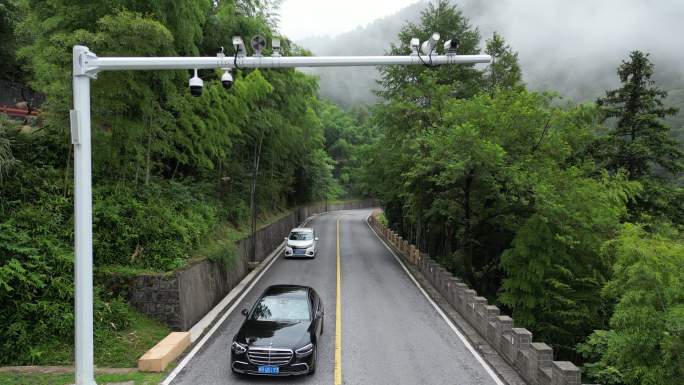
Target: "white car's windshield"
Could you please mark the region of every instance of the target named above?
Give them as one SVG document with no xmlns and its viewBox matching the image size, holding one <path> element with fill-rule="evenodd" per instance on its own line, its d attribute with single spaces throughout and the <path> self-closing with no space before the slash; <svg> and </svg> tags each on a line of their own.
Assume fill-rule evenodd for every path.
<svg viewBox="0 0 684 385">
<path fill-rule="evenodd" d="M 289 240 L 303 241 L 304 240 L 313 240 L 313 233 L 311 232 L 291 232 L 289 238 Z"/>
</svg>

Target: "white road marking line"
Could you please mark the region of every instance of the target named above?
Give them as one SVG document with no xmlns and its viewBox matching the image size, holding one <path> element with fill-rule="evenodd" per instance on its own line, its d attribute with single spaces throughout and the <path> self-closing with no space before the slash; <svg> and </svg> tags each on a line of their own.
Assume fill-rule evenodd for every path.
<svg viewBox="0 0 684 385">
<path fill-rule="evenodd" d="M 159 385 L 169 385 L 193 358 L 202 347 L 211 337 L 227 318 L 243 300 L 244 298 L 259 281 L 268 270 L 279 258 L 279 253 L 284 246 L 280 246 L 277 250 L 277 254 L 263 269 L 260 273 L 249 286 L 206 334 L 193 348 L 174 369 Z M 302 225 L 306 225 L 310 220 L 319 215 L 313 215 L 313 216 L 304 221 Z"/>
<path fill-rule="evenodd" d="M 366 218 L 366 223 L 373 233 L 394 257 L 411 280 L 418 288 L 423 295 L 447 324 L 450 328 L 459 338 L 476 359 L 484 368 L 486 372 L 490 375 L 497 385 L 506 385 L 499 377 L 490 366 L 474 348 L 462 333 L 458 329 L 443 311 L 418 282 L 405 265 L 404 263 L 376 232 L 368 221 L 369 215 Z"/>
</svg>

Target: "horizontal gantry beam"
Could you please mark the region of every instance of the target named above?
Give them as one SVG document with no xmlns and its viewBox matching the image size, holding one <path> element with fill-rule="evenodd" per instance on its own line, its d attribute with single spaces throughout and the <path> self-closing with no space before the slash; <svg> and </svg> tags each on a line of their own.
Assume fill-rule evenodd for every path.
<svg viewBox="0 0 684 385">
<path fill-rule="evenodd" d="M 84 58 L 85 74 L 94 74 L 104 71 L 137 70 L 205 69 L 220 68 L 279 68 L 312 67 L 359 66 L 400 65 L 412 65 L 429 64 L 433 65 L 489 63 L 492 58 L 488 55 L 434 55 L 430 57 L 425 55 L 395 56 L 347 56 L 299 57 L 247 57 L 243 56 L 233 57 L 112 57 L 97 57 L 90 53 Z"/>
</svg>

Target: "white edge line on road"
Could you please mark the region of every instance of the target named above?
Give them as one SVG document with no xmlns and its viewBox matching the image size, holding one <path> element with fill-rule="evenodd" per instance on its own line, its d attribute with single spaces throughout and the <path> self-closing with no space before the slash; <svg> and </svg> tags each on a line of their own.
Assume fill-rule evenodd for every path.
<svg viewBox="0 0 684 385">
<path fill-rule="evenodd" d="M 233 303 L 233 304 L 204 336 L 159 385 L 169 385 L 176 377 L 194 357 L 197 353 L 229 316 L 258 282 L 267 271 L 278 259 L 281 250 L 284 246 L 284 241 L 274 250 L 273 254 L 275 255 L 261 271 L 257 277 L 252 282 Z M 305 220 L 301 225 L 306 225 L 311 219 L 325 213 L 322 213 L 313 215 Z M 236 286 L 235 290 L 239 288 L 242 281 Z M 230 291 L 226 297 L 230 296 L 234 291 Z M 247 275 L 243 280 L 248 279 Z"/>
<path fill-rule="evenodd" d="M 375 235 L 394 257 L 411 280 L 418 288 L 423 295 L 447 324 L 450 328 L 459 338 L 467 348 L 484 368 L 486 372 L 490 375 L 497 385 L 506 385 L 504 383 L 484 359 L 474 348 L 467 339 L 454 324 L 437 304 L 422 287 L 405 265 L 404 263 L 396 254 L 377 233 L 368 221 L 369 215 L 366 218 L 366 223 Z"/>
</svg>

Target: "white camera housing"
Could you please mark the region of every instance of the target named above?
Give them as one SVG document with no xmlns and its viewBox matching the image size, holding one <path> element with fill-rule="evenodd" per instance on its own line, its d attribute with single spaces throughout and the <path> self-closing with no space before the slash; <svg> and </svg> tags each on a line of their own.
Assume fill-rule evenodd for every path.
<svg viewBox="0 0 684 385">
<path fill-rule="evenodd" d="M 246 54 L 246 47 L 243 40 L 240 36 L 233 36 L 232 41 L 233 47 L 237 54 L 237 56 L 245 56 Z"/>
<path fill-rule="evenodd" d="M 452 37 L 452 39 L 448 40 L 444 43 L 444 50 L 445 54 L 450 55 L 454 55 L 456 54 L 459 47 L 459 43 L 460 43 L 457 37 Z"/>
<path fill-rule="evenodd" d="M 411 53 L 412 57 L 414 55 L 418 55 L 418 52 L 420 48 L 420 40 L 417 38 L 412 38 L 410 42 Z"/>
<path fill-rule="evenodd" d="M 440 38 L 440 34 L 436 32 L 434 32 L 427 41 L 423 42 L 421 49 L 424 55 L 430 55 L 434 50 Z"/>
<path fill-rule="evenodd" d="M 281 43 L 279 38 L 273 38 L 272 41 L 271 45 L 272 49 L 272 56 L 279 57 L 277 56 L 281 56 Z"/>
</svg>

